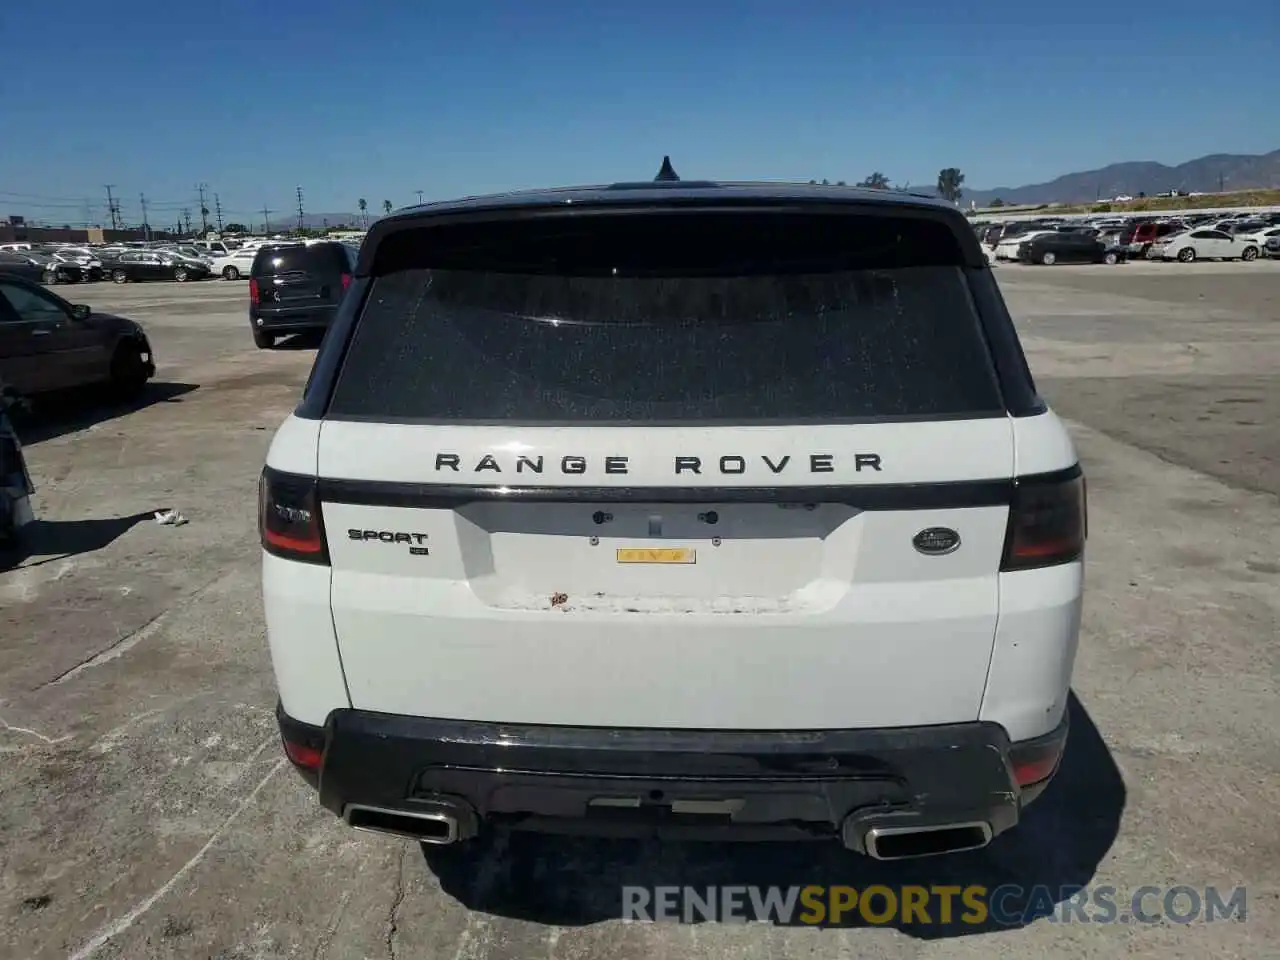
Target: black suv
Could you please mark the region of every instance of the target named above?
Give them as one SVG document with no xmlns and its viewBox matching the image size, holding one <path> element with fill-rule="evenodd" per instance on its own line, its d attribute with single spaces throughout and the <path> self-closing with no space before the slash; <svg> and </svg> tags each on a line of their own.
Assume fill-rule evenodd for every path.
<svg viewBox="0 0 1280 960">
<path fill-rule="evenodd" d="M 250 298 L 249 317 L 255 344 L 260 348 L 272 348 L 278 335 L 327 328 L 351 280 L 356 259 L 356 249 L 340 242 L 320 241 L 267 246 L 259 250 L 252 264 L 249 285 Z"/>
</svg>

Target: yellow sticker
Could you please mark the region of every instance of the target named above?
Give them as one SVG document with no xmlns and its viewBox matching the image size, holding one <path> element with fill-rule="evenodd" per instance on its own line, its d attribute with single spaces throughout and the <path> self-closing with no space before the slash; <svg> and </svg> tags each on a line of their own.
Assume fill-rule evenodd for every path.
<svg viewBox="0 0 1280 960">
<path fill-rule="evenodd" d="M 619 548 L 616 553 L 618 563 L 652 564 L 692 564 L 696 562 L 694 548 Z"/>
</svg>

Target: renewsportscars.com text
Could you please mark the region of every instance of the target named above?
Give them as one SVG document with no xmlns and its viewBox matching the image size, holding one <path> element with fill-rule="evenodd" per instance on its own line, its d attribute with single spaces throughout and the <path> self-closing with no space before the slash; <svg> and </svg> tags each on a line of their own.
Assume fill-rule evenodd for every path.
<svg viewBox="0 0 1280 960">
<path fill-rule="evenodd" d="M 622 919 L 643 922 L 763 922 L 816 925 L 849 923 L 923 925 L 1021 926 L 1042 918 L 1050 922 L 1102 924 L 1194 923 L 1222 920 L 1244 921 L 1246 917 L 1246 888 L 1140 886 L 1127 891 L 1104 885 L 1089 888 L 1007 885 L 989 889 L 980 885 L 890 886 L 874 885 L 866 887 L 809 885 L 786 887 L 734 886 L 692 887 L 686 886 L 622 887 Z"/>
</svg>

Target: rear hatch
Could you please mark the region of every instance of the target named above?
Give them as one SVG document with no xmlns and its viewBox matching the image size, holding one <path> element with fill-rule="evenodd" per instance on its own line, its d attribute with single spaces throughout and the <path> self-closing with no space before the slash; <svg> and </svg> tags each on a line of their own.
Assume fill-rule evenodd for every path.
<svg viewBox="0 0 1280 960">
<path fill-rule="evenodd" d="M 349 281 L 350 267 L 348 261 L 336 244 L 317 244 L 270 248 L 258 254 L 253 266 L 253 275 L 257 282 L 260 308 L 270 312 L 305 313 L 336 307 Z"/>
<path fill-rule="evenodd" d="M 854 212 L 838 216 L 747 210 L 714 214 L 661 211 L 425 229 L 418 236 L 387 238 L 330 400 L 317 449 L 321 510 L 332 570 L 332 612 L 353 706 L 371 711 L 483 721 L 644 727 L 800 729 L 957 722 L 977 717 L 995 632 L 1013 460 L 1012 433 L 950 221 Z"/>
</svg>

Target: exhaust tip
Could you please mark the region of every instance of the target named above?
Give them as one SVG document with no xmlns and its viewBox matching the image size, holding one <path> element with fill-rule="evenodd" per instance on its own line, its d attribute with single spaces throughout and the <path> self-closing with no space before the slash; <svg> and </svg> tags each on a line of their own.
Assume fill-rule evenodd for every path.
<svg viewBox="0 0 1280 960">
<path fill-rule="evenodd" d="M 443 809 L 425 810 L 394 809 L 351 804 L 344 810 L 344 819 L 348 825 L 355 829 L 413 839 L 425 843 L 444 845 L 455 843 L 460 839 L 460 828 L 458 818 Z"/>
<path fill-rule="evenodd" d="M 926 826 L 872 827 L 864 834 L 863 845 L 866 853 L 874 859 L 886 861 L 955 853 L 983 848 L 991 842 L 992 831 L 988 822 L 971 822 Z"/>
</svg>

